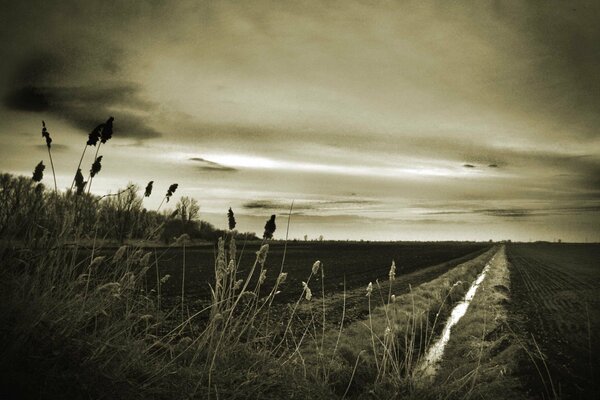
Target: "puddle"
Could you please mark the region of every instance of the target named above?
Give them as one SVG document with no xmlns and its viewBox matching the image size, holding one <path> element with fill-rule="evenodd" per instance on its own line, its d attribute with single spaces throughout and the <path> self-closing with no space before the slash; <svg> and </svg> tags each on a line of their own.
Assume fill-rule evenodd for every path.
<svg viewBox="0 0 600 400">
<path fill-rule="evenodd" d="M 489 269 L 491 264 L 495 257 L 492 257 L 469 289 L 465 296 L 453 309 L 450 316 L 447 321 L 443 331 L 441 337 L 435 341 L 428 350 L 417 371 L 420 372 L 423 378 L 431 378 L 435 375 L 439 363 L 443 355 L 445 346 L 449 342 L 452 327 L 464 316 L 477 290 Z"/>
</svg>

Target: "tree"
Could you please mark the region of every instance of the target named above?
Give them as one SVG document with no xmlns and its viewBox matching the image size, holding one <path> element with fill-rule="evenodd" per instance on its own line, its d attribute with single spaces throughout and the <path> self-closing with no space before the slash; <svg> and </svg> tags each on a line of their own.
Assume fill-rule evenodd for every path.
<svg viewBox="0 0 600 400">
<path fill-rule="evenodd" d="M 176 209 L 181 220 L 184 225 L 187 225 L 194 221 L 198 218 L 200 208 L 197 201 L 193 198 L 185 196 L 180 198 L 180 199 L 176 206 Z"/>
<path fill-rule="evenodd" d="M 102 222 L 101 226 L 106 230 L 106 235 L 114 238 L 122 243 L 137 230 L 137 224 L 140 220 L 139 216 L 142 212 L 142 197 L 137 194 L 139 187 L 136 185 L 130 184 L 127 188 L 105 198 L 101 203 L 100 218 Z"/>
</svg>

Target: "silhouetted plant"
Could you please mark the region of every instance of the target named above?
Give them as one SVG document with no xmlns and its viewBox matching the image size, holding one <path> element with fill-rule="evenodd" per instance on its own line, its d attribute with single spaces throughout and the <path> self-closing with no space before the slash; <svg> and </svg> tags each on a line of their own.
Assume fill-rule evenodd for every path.
<svg viewBox="0 0 600 400">
<path fill-rule="evenodd" d="M 77 167 L 78 169 L 80 168 L 88 146 L 96 146 L 101 137 L 101 132 L 105 125 L 104 123 L 103 123 L 96 126 L 88 135 L 88 139 L 85 146 L 80 159 L 79 163 Z M 75 180 L 74 179 L 71 186 L 71 190 L 75 184 Z"/>
<path fill-rule="evenodd" d="M 79 195 L 83 193 L 86 183 L 84 180 L 82 173 L 80 168 L 78 168 L 75 178 L 76 193 Z"/>
<path fill-rule="evenodd" d="M 157 210 L 157 212 L 159 211 L 163 204 L 166 199 L 167 203 L 169 202 L 171 197 L 175 192 L 178 187 L 178 184 L 176 183 L 170 185 L 165 196 L 162 200 Z"/>
<path fill-rule="evenodd" d="M 153 187 L 153 182 L 155 181 L 149 181 L 145 189 L 144 197 L 149 197 L 151 195 Z"/>
<path fill-rule="evenodd" d="M 113 130 L 113 125 L 114 117 L 110 116 L 104 124 L 102 124 L 102 128 L 100 134 L 100 143 L 96 148 L 96 152 L 94 158 L 94 165 L 98 157 L 98 153 L 102 143 L 103 144 L 112 138 Z M 93 175 L 90 174 L 89 182 L 88 187 L 88 192 L 90 194 Z M 96 127 L 94 131 L 89 135 L 93 134 L 97 135 L 97 132 L 94 132 L 100 127 Z M 93 139 L 96 143 L 97 143 L 97 139 Z M 90 142 L 89 138 L 87 142 Z"/>
<path fill-rule="evenodd" d="M 103 156 L 99 156 L 92 165 L 90 172 L 90 176 L 93 178 L 94 176 L 100 172 L 102 165 L 101 167 L 101 163 Z"/>
<path fill-rule="evenodd" d="M 52 140 L 48 131 L 45 124 L 45 121 L 42 121 L 43 128 L 42 129 L 42 137 L 44 137 L 46 141 L 46 144 L 48 148 L 52 148 L 51 147 Z"/>
<path fill-rule="evenodd" d="M 170 198 L 175 192 L 178 187 L 178 183 L 177 185 L 176 183 L 171 185 L 170 186 L 166 194 L 166 201 L 169 202 Z"/>
<path fill-rule="evenodd" d="M 114 117 L 110 116 L 104 125 L 102 129 L 101 136 L 101 143 L 105 143 L 110 139 L 112 138 L 113 130 L 113 125 Z"/>
<path fill-rule="evenodd" d="M 228 218 L 228 222 L 229 230 L 233 230 L 235 228 L 236 224 L 236 222 L 234 214 L 231 208 L 230 207 L 227 214 Z"/>
<path fill-rule="evenodd" d="M 101 136 L 102 129 L 104 128 L 105 124 L 103 123 L 97 126 L 89 133 L 88 138 L 88 142 L 87 140 L 86 146 L 96 146 L 97 142 L 100 140 Z"/>
<path fill-rule="evenodd" d="M 45 123 L 42 119 L 42 136 L 45 138 L 49 156 L 50 161 L 53 174 L 55 190 L 55 194 L 56 193 L 58 192 L 57 187 L 55 171 L 53 163 L 53 161 L 51 153 L 51 146 L 52 140 L 50 136 L 49 132 L 46 127 Z"/>
<path fill-rule="evenodd" d="M 275 221 L 276 215 L 272 215 L 265 225 L 264 230 L 263 238 L 266 239 L 272 239 L 274 233 L 276 229 L 276 226 Z"/>
<path fill-rule="evenodd" d="M 43 172 L 45 168 L 45 166 L 43 163 L 43 161 L 40 161 L 36 166 L 34 171 L 33 174 L 32 180 L 36 182 L 41 182 L 41 181 L 43 178 Z"/>
</svg>

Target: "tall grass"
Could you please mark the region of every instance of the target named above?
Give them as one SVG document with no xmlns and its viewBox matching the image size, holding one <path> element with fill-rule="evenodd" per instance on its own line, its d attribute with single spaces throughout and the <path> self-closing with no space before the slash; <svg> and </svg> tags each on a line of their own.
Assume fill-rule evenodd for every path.
<svg viewBox="0 0 600 400">
<path fill-rule="evenodd" d="M 154 243 L 164 229 L 169 217 L 145 211 L 136 185 L 101 198 L 86 192 L 79 164 L 74 184 L 78 191 L 59 193 L 56 187 L 51 208 L 48 193 L 34 180 L 0 175 L 0 199 L 7 206 L 0 210 L 0 236 L 16 240 L 1 241 L 3 266 L 0 309 L 1 340 L 9 345 L 3 352 L 3 379 L 12 379 L 20 392 L 33 396 L 41 389 L 51 398 L 229 398 L 238 397 L 271 398 L 393 397 L 413 391 L 415 365 L 436 333 L 450 306 L 460 299 L 491 253 L 485 254 L 402 296 L 393 295 L 397 267 L 392 261 L 387 282 L 368 283 L 366 292 L 343 294 L 369 297 L 369 319 L 348 324 L 344 300 L 341 321 L 332 321 L 327 317 L 326 266 L 318 260 L 307 267 L 300 296 L 284 309 L 274 301 L 288 283 L 284 257 L 273 286 L 266 287 L 269 251 L 276 227 L 274 214 L 266 223 L 262 242 L 251 265 L 241 265 L 236 242 L 236 221 L 231 207 L 227 213 L 227 230 L 217 243 L 210 303 L 198 311 L 190 311 L 186 285 L 188 235 L 183 235 L 169 245 L 180 247 L 183 254 L 180 300 L 168 307 L 162 287 L 171 277 L 160 274 L 159 261 L 165 251 L 126 242 L 127 237 L 142 237 L 141 243 Z M 91 131 L 99 141 L 91 173 L 99 172 L 99 146 L 112 136 L 112 117 L 102 126 Z M 159 207 L 170 200 L 179 185 L 171 184 Z M 108 237 L 117 241 L 121 247 L 102 248 Z M 288 213 L 287 239 L 293 206 Z M 36 381 L 36 376 L 47 376 L 46 382 Z M 151 181 L 143 194 L 151 195 Z M 370 304 L 377 297 L 381 307 Z M 90 138 L 85 147 L 98 143 Z"/>
</svg>

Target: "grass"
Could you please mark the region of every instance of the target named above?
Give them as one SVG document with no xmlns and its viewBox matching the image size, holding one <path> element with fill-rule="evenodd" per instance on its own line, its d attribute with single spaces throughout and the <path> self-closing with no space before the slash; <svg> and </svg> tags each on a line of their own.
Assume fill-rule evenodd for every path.
<svg viewBox="0 0 600 400">
<path fill-rule="evenodd" d="M 355 391 L 359 387 L 398 392 L 400 383 L 389 378 L 401 369 L 389 352 L 393 342 L 383 336 L 390 310 L 386 307 L 372 309 L 372 326 L 368 330 L 372 346 L 370 354 L 357 347 L 366 331 L 359 322 L 345 328 L 343 318 L 335 327 L 325 320 L 325 266 L 319 263 L 306 267 L 306 286 L 279 325 L 282 314 L 270 312 L 273 300 L 287 284 L 285 272 L 281 272 L 275 284 L 267 290 L 263 288 L 270 245 L 266 242 L 257 253 L 250 269 L 242 275 L 233 232 L 219 242 L 210 307 L 190 315 L 182 288 L 181 303 L 171 309 L 161 304 L 163 285 L 169 281 L 159 267 L 157 250 L 123 246 L 110 252 L 95 247 L 82 258 L 81 249 L 70 235 L 57 235 L 35 245 L 26 243 L 13 247 L 5 244 L 2 287 L 3 299 L 0 310 L 3 343 L 11 344 L 3 352 L 3 392 L 17 390 L 26 398 L 43 393 L 46 398 L 72 397 L 149 398 L 172 398 L 175 392 L 198 398 L 246 397 L 279 398 L 284 392 L 302 398 L 356 397 L 365 391 Z M 415 289 L 407 296 L 413 305 L 408 309 L 399 308 L 404 300 L 400 296 L 395 313 L 411 319 L 410 341 L 423 349 L 421 328 L 430 326 L 432 309 L 439 307 L 443 292 L 449 304 L 460 297 L 459 290 L 450 283 L 457 279 L 469 280 L 480 260 L 451 270 L 443 277 Z M 320 295 L 320 306 L 306 298 L 310 286 Z M 384 285 L 376 283 L 371 295 L 381 297 Z M 181 246 L 184 253 L 185 237 L 171 245 Z M 148 283 L 149 274 L 156 276 L 154 285 Z M 307 309 L 312 316 L 309 320 L 303 318 Z M 319 350 L 314 354 L 309 348 L 314 345 Z"/>
<path fill-rule="evenodd" d="M 481 271 L 495 250 L 491 250 L 470 261 L 464 263 L 435 279 L 418 287 L 403 295 L 391 297 L 392 289 L 376 283 L 370 291 L 368 287 L 362 288 L 362 295 L 368 297 L 385 297 L 384 306 L 371 309 L 366 320 L 357 321 L 339 330 L 331 329 L 320 339 L 315 327 L 307 330 L 308 338 L 289 361 L 301 366 L 306 376 L 323 377 L 337 395 L 358 398 L 375 392 L 389 396 L 399 396 L 412 392 L 418 379 L 414 370 L 429 344 L 439 332 L 447 315 L 454 304 L 462 298 L 473 281 Z M 301 306 L 315 313 L 310 303 Z M 319 318 L 311 318 L 308 322 L 312 323 Z"/>
<path fill-rule="evenodd" d="M 445 351 L 445 359 L 430 385 L 434 387 L 443 388 L 438 395 L 451 399 L 466 398 L 479 398 L 512 399 L 527 398 L 523 385 L 518 375 L 519 363 L 526 358 L 528 349 L 521 346 L 522 340 L 516 336 L 509 324 L 510 281 L 504 248 L 502 249 L 491 263 L 486 277 L 474 297 L 465 316 L 456 324 Z M 431 390 L 427 389 L 427 396 L 432 396 Z"/>
<path fill-rule="evenodd" d="M 483 251 L 482 245 L 452 247 L 459 257 L 476 250 L 480 255 L 455 267 L 451 262 L 437 267 L 433 280 L 408 290 L 394 287 L 408 282 L 398 276 L 419 265 L 398 260 L 384 271 L 369 269 L 370 278 L 364 272 L 375 260 L 362 256 L 363 267 L 343 280 L 341 320 L 332 320 L 327 315 L 335 301 L 325 297 L 332 287 L 339 288 L 340 275 L 333 262 L 311 256 L 290 276 L 286 270 L 287 239 L 280 259 L 270 264 L 274 217 L 265 225 L 265 238 L 250 260 L 237 252 L 236 231 L 227 230 L 217 243 L 212 273 L 194 277 L 188 267 L 188 234 L 184 234 L 165 248 L 146 247 L 164 232 L 167 216 L 145 212 L 135 186 L 108 196 L 96 197 L 84 192 L 85 182 L 77 182 L 78 192 L 50 193 L 34 181 L 2 175 L 0 197 L 6 206 L 0 209 L 2 272 L 0 283 L 1 397 L 36 398 L 109 398 L 113 399 L 234 398 L 392 398 L 401 396 L 438 395 L 434 390 L 423 394 L 415 369 L 428 346 L 439 333 L 452 306 L 460 300 L 496 250 Z M 200 309 L 192 308 L 188 299 L 189 285 L 206 285 L 206 278 L 211 277 L 209 301 Z M 172 278 L 159 261 L 176 247 L 181 255 L 180 281 Z M 366 299 L 366 314 L 347 318 L 347 298 Z M 143 246 L 132 245 L 106 249 L 100 247 L 108 235 L 122 242 L 128 237 L 136 237 Z M 178 301 L 170 305 L 164 293 L 173 282 L 180 291 Z M 332 255 L 343 260 L 353 259 L 352 247 L 341 247 Z M 112 136 L 112 116 L 101 129 L 102 144 Z M 284 311 L 274 301 L 287 293 L 289 300 Z M 380 244 L 369 249 L 385 255 L 388 263 L 393 259 Z M 447 262 L 448 248 L 435 247 L 438 257 Z M 168 202 L 178 186 L 173 183 L 164 198 Z M 228 217 L 231 228 L 236 222 Z"/>
</svg>

